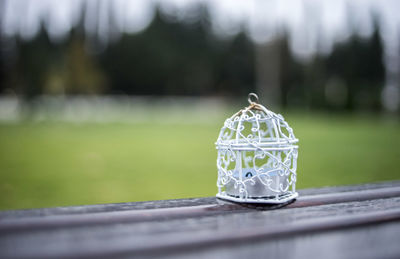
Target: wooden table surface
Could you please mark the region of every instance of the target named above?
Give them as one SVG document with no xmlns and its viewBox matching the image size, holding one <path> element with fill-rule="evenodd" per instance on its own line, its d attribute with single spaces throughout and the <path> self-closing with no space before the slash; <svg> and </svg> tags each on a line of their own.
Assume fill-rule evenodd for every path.
<svg viewBox="0 0 400 259">
<path fill-rule="evenodd" d="M 363 185 L 300 190 L 300 197 L 294 202 L 280 206 L 242 205 L 219 200 L 214 197 L 141 202 L 64 207 L 0 212 L 0 258 L 71 258 L 82 257 L 107 258 L 128 257 L 203 258 L 400 258 L 400 181 Z"/>
</svg>

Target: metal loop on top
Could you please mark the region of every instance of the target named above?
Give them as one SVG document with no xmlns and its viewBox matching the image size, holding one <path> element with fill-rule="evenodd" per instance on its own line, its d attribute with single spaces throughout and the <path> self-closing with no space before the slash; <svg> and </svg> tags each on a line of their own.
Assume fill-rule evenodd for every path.
<svg viewBox="0 0 400 259">
<path fill-rule="evenodd" d="M 248 98 L 248 102 L 251 104 L 257 104 L 259 100 L 258 96 L 256 95 L 258 94 L 253 93 L 249 93 Z"/>
</svg>

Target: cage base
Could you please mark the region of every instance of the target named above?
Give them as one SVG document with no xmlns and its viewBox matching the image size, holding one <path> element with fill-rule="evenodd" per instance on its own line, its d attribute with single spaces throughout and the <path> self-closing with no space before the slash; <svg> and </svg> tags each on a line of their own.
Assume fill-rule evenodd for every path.
<svg viewBox="0 0 400 259">
<path fill-rule="evenodd" d="M 218 198 L 235 202 L 242 203 L 250 203 L 271 204 L 280 204 L 288 202 L 298 197 L 299 196 L 297 192 L 291 192 L 286 194 L 274 196 L 272 197 L 260 197 L 242 198 L 228 195 L 224 192 L 222 193 L 217 193 L 216 196 Z"/>
</svg>

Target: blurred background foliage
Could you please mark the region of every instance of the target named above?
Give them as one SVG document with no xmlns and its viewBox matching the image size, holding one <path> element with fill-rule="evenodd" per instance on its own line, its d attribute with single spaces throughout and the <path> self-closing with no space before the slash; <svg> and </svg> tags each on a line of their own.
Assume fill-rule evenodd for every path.
<svg viewBox="0 0 400 259">
<path fill-rule="evenodd" d="M 43 21 L 40 25 L 39 31 L 31 38 L 25 39 L 20 35 L 4 39 L 4 44 L 11 44 L 13 51 L 9 51 L 7 58 L 3 55 L 3 63 L 7 63 L 7 73 L 3 73 L 0 91 L 13 93 L 28 99 L 38 95 L 64 94 L 68 95 L 85 94 L 149 95 L 242 96 L 255 91 L 257 84 L 262 85 L 272 80 L 257 79 L 257 66 L 262 67 L 264 62 L 271 62 L 277 75 L 276 87 L 280 91 L 274 95 L 280 99 L 276 103 L 282 107 L 300 107 L 351 110 L 378 110 L 382 108 L 380 95 L 385 83 L 385 68 L 383 62 L 383 48 L 380 32 L 380 28 L 375 18 L 371 35 L 362 37 L 354 30 L 346 40 L 334 44 L 331 53 L 317 53 L 305 61 L 296 60 L 289 46 L 289 35 L 285 27 L 278 32 L 276 38 L 265 44 L 258 44 L 252 41 L 243 30 L 230 37 L 222 37 L 212 32 L 208 8 L 202 4 L 194 5 L 192 20 L 174 20 L 166 14 L 156 4 L 154 18 L 145 29 L 137 33 L 120 32 L 117 37 L 111 33 L 119 28 L 112 28 L 115 13 L 107 12 L 110 30 L 109 42 L 105 43 L 98 36 L 88 34 L 85 29 L 89 4 L 83 4 L 82 11 L 77 23 L 62 40 L 52 40 Z M 271 49 L 277 52 L 278 58 L 270 55 L 264 59 L 256 60 L 256 52 Z"/>
<path fill-rule="evenodd" d="M 305 57 L 298 54 L 302 47 L 293 43 L 293 28 L 273 22 L 272 36 L 263 41 L 254 38 L 244 24 L 234 26 L 233 32 L 219 33 L 215 30 L 213 5 L 205 1 L 194 1 L 179 14 L 168 9 L 173 1 L 151 2 L 152 16 L 147 25 L 135 32 L 122 29 L 114 8 L 124 1 L 74 1 L 74 21 L 64 34 L 52 34 L 51 13 L 45 13 L 39 20 L 38 28 L 32 32 L 27 28 L 29 10 L 35 7 L 34 1 L 17 1 L 19 8 L 11 8 L 16 2 L 2 0 L 0 4 L 1 27 L 0 80 L 0 209 L 175 198 L 214 195 L 216 178 L 214 142 L 224 119 L 246 104 L 246 97 L 249 92 L 257 92 L 265 105 L 285 115 L 300 141 L 299 184 L 301 188 L 396 179 L 400 178 L 398 167 L 400 136 L 399 113 L 400 47 L 394 53 L 387 50 L 382 31 L 383 17 L 371 9 L 368 15 L 371 24 L 369 34 L 361 33 L 352 17 L 350 5 L 345 6 L 347 36 L 333 42 L 329 51 L 322 51 L 318 46 L 324 42 L 323 28 L 317 26 L 317 50 Z M 301 7 L 306 11 L 315 7 L 305 0 Z M 254 1 L 254 8 L 265 8 L 260 2 Z M 18 25 L 8 22 L 18 16 Z M 52 5 L 44 0 L 40 5 Z M 287 3 L 285 8 L 296 8 Z M 304 38 L 309 32 L 304 28 Z"/>
</svg>

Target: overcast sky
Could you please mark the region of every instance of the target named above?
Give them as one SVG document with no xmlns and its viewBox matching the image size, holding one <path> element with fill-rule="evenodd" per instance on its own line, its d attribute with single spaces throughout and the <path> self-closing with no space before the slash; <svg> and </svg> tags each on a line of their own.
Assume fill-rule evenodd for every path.
<svg viewBox="0 0 400 259">
<path fill-rule="evenodd" d="M 237 33 L 242 26 L 253 40 L 260 43 L 270 40 L 275 34 L 277 29 L 283 25 L 287 27 L 291 35 L 291 46 L 297 56 L 306 57 L 317 50 L 325 52 L 329 52 L 334 41 L 343 39 L 350 33 L 349 20 L 354 24 L 357 31 L 360 35 L 369 35 L 372 30 L 371 13 L 379 15 L 382 34 L 388 54 L 393 51 L 399 52 L 400 26 L 400 1 L 392 0 L 291 0 L 249 0 L 245 1 L 223 0 L 216 1 L 206 0 L 137 0 L 133 1 L 127 0 L 97 1 L 104 13 L 111 6 L 117 15 L 119 28 L 124 31 L 135 32 L 143 30 L 153 18 L 155 5 L 160 4 L 163 10 L 174 15 L 180 20 L 190 15 L 190 9 L 194 4 L 203 3 L 209 7 L 212 26 L 216 34 L 227 36 Z M 53 37 L 60 37 L 66 33 L 76 21 L 81 7 L 81 0 L 7 0 L 4 9 L 3 31 L 7 34 L 19 33 L 29 38 L 38 31 L 40 20 L 48 16 L 48 27 Z"/>
</svg>

